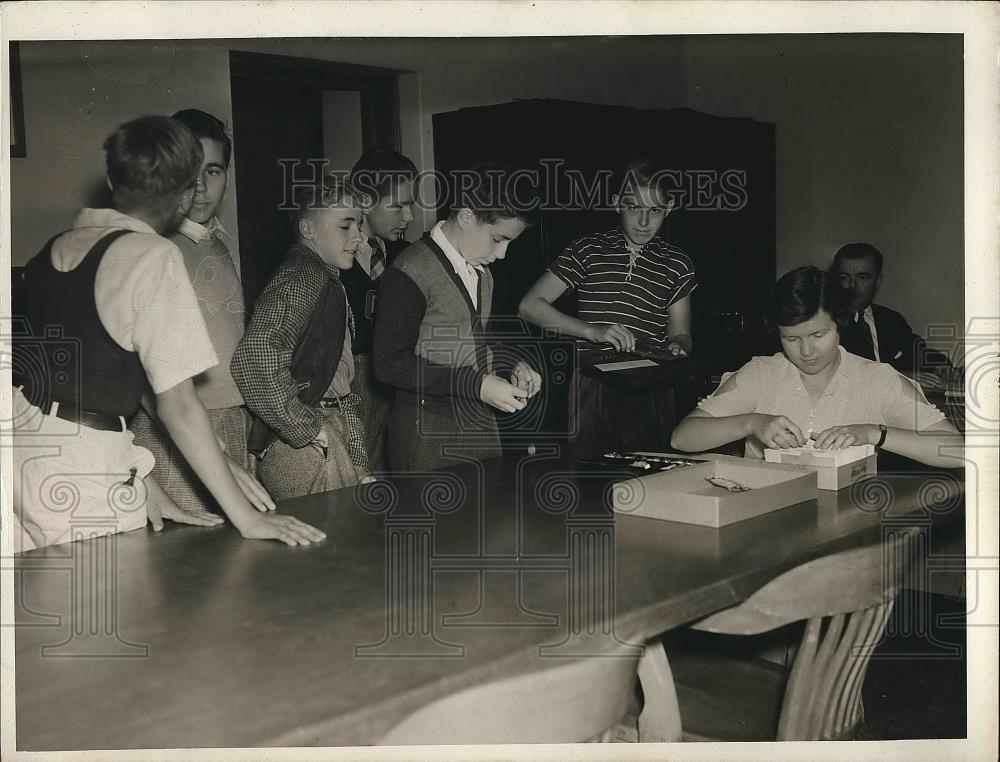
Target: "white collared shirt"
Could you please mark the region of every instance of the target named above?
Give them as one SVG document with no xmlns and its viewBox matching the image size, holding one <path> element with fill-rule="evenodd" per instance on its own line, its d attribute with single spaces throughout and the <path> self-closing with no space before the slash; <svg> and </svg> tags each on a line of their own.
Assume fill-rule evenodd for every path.
<svg viewBox="0 0 1000 762">
<path fill-rule="evenodd" d="M 77 215 L 73 229 L 60 236 L 53 244 L 52 261 L 57 270 L 66 271 L 77 267 L 96 242 L 116 228 L 135 233 L 111 244 L 96 274 L 94 296 L 100 321 L 113 340 L 127 351 L 137 352 L 153 391 L 157 394 L 214 366 L 219 362 L 206 329 L 199 304 L 181 253 L 175 244 L 159 235 L 145 222 L 112 209 L 85 209 Z"/>
<path fill-rule="evenodd" d="M 463 282 L 474 306 L 478 309 L 478 295 L 479 273 L 484 272 L 484 268 L 480 266 L 473 266 L 459 253 L 447 238 L 442 231 L 444 221 L 440 221 L 433 227 L 430 234 L 433 241 L 438 244 Z"/>
<path fill-rule="evenodd" d="M 226 231 L 221 222 L 217 217 L 213 217 L 207 225 L 200 224 L 185 217 L 179 226 L 178 231 L 193 242 L 198 243 L 204 242 L 210 238 L 217 232 L 227 236 L 232 240 L 232 236 Z"/>
<path fill-rule="evenodd" d="M 866 323 L 869 327 L 873 342 L 874 353 L 876 362 L 880 360 L 878 337 L 872 308 L 870 304 L 863 312 L 863 316 Z"/>
<path fill-rule="evenodd" d="M 945 418 L 943 414 L 927 401 L 920 387 L 888 365 L 854 355 L 839 347 L 840 363 L 818 401 L 813 402 L 803 384 L 801 372 L 781 352 L 769 357 L 755 357 L 734 373 L 724 373 L 718 390 L 699 404 L 699 409 L 713 417 L 723 417 L 751 413 L 787 416 L 809 437 L 833 426 L 867 423 L 879 424 L 921 432 Z M 745 455 L 752 458 L 763 458 L 763 443 L 751 436 L 746 438 Z M 915 399 L 903 395 L 903 384 L 908 384 L 913 390 Z"/>
</svg>

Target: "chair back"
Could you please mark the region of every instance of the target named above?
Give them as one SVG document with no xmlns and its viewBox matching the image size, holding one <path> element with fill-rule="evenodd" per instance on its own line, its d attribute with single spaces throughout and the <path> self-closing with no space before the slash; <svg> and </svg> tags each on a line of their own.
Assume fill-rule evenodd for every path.
<svg viewBox="0 0 1000 762">
<path fill-rule="evenodd" d="M 785 573 L 758 590 L 741 605 L 712 615 L 692 626 L 696 629 L 725 634 L 746 635 L 763 633 L 792 622 L 808 620 L 786 685 L 776 740 L 838 740 L 852 737 L 863 718 L 861 691 L 871 654 L 883 637 L 887 621 L 900 588 L 902 574 L 919 531 L 907 529 L 891 535 L 881 543 L 815 559 Z"/>
<path fill-rule="evenodd" d="M 447 696 L 416 711 L 393 728 L 379 741 L 381 745 L 444 744 L 559 743 L 570 743 L 593 739 L 607 740 L 611 730 L 626 713 L 634 686 L 640 659 L 632 649 L 600 656 L 584 657 L 570 661 L 551 659 L 555 666 L 469 688 Z M 658 673 L 667 663 L 659 643 L 646 647 L 640 670 L 644 675 Z M 670 709 L 677 722 L 670 738 L 647 740 L 678 740 L 680 730 L 675 699 Z M 660 711 L 660 718 L 670 714 Z"/>
</svg>

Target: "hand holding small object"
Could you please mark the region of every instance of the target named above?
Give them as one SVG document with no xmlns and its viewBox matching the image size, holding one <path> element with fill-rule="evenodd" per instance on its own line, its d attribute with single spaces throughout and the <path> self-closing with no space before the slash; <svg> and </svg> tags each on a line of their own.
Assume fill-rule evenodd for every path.
<svg viewBox="0 0 1000 762">
<path fill-rule="evenodd" d="M 768 448 L 775 449 L 784 449 L 804 446 L 807 441 L 800 428 L 792 421 L 784 416 L 774 416 L 763 414 L 752 414 L 747 425 L 747 433 L 753 435 Z"/>
<path fill-rule="evenodd" d="M 512 370 L 510 379 L 510 383 L 516 386 L 527 393 L 528 398 L 535 396 L 541 388 L 542 383 L 542 379 L 540 374 L 523 361 L 518 361 Z"/>
<path fill-rule="evenodd" d="M 630 352 L 635 349 L 636 341 L 634 334 L 628 329 L 623 326 L 616 324 L 610 325 L 593 325 L 591 329 L 589 339 L 596 344 L 610 344 L 617 350 L 626 352 Z"/>
<path fill-rule="evenodd" d="M 525 398 L 529 395 L 526 391 L 495 375 L 490 374 L 483 377 L 480 389 L 480 399 L 485 403 L 503 412 L 514 412 L 522 409 L 526 406 Z"/>
</svg>

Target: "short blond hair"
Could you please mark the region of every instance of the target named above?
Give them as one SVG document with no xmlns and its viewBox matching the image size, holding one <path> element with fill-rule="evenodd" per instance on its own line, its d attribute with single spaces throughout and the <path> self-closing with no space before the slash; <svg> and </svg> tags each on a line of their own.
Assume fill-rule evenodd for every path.
<svg viewBox="0 0 1000 762">
<path fill-rule="evenodd" d="M 312 211 L 318 209 L 325 209 L 340 204 L 346 199 L 356 200 L 356 193 L 350 182 L 341 176 L 330 174 L 324 174 L 320 179 L 310 183 L 296 184 L 292 194 L 292 207 L 290 214 L 293 226 L 297 226 L 299 221 L 303 219 Z"/>
</svg>

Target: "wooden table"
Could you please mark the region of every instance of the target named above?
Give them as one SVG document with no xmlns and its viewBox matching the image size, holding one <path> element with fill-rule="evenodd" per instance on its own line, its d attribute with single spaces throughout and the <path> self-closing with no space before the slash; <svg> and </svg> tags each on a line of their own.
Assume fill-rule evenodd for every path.
<svg viewBox="0 0 1000 762">
<path fill-rule="evenodd" d="M 326 543 L 296 550 L 275 543 L 244 541 L 229 527 L 202 529 L 170 525 L 161 533 L 142 531 L 34 551 L 16 559 L 15 585 L 20 586 L 16 628 L 17 744 L 26 750 L 293 745 L 371 744 L 410 711 L 460 687 L 554 663 L 549 658 L 597 653 L 663 632 L 740 601 L 767 580 L 809 558 L 870 542 L 894 526 L 926 525 L 962 517 L 963 489 L 960 472 L 881 476 L 855 491 L 820 492 L 817 499 L 719 530 L 610 514 L 607 505 L 608 474 L 575 472 L 574 460 L 541 450 L 534 458 L 510 457 L 489 463 L 287 501 L 279 508 L 325 529 Z"/>
</svg>

